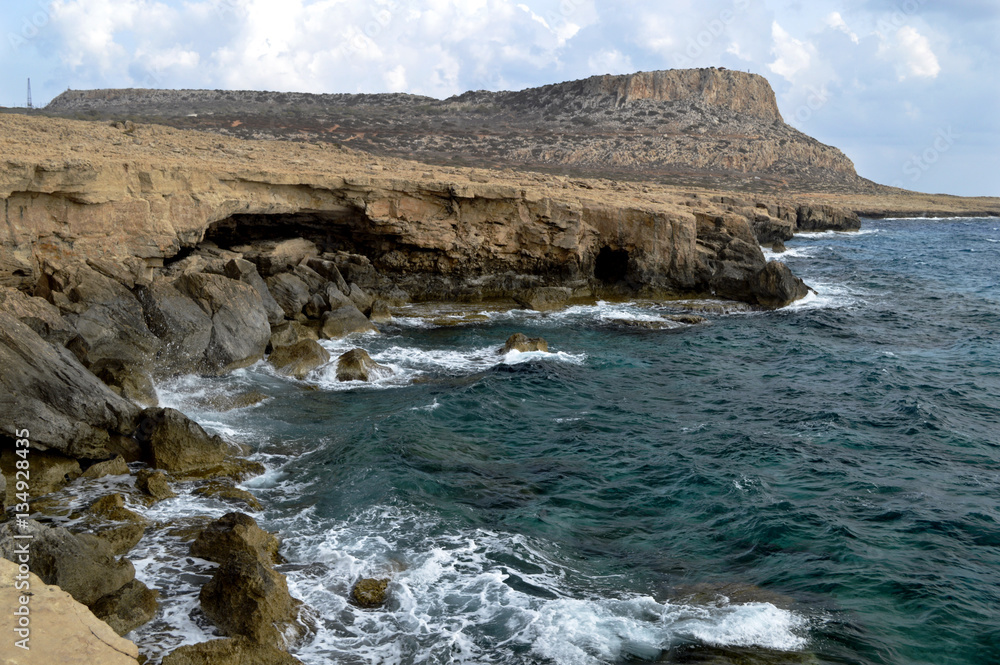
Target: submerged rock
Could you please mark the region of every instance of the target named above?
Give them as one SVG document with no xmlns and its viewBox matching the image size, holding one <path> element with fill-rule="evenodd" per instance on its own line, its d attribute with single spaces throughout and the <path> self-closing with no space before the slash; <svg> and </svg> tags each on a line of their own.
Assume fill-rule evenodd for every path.
<svg viewBox="0 0 1000 665">
<path fill-rule="evenodd" d="M 280 543 L 274 535 L 260 528 L 252 517 L 237 511 L 225 515 L 204 528 L 191 545 L 191 555 L 219 563 L 240 552 L 247 553 L 270 565 L 282 561 L 278 552 Z"/>
<path fill-rule="evenodd" d="M 118 455 L 108 460 L 97 462 L 88 467 L 81 475 L 85 478 L 97 478 L 112 475 L 125 475 L 129 474 L 129 470 L 125 460 L 121 455 Z"/>
<path fill-rule="evenodd" d="M 364 578 L 357 581 L 351 590 L 351 600 L 360 607 L 365 608 L 375 608 L 384 605 L 387 599 L 387 591 L 389 580 L 385 579 Z"/>
<path fill-rule="evenodd" d="M 547 341 L 543 338 L 529 338 L 522 333 L 515 333 L 509 337 L 503 347 L 496 352 L 500 355 L 504 355 L 514 350 L 521 352 L 532 352 L 537 351 L 544 352 L 548 352 L 548 346 Z"/>
<path fill-rule="evenodd" d="M 255 511 L 260 511 L 264 508 L 260 501 L 251 493 L 226 482 L 217 481 L 213 481 L 194 490 L 193 493 L 199 495 L 213 497 L 228 503 L 242 503 L 248 508 Z"/>
<path fill-rule="evenodd" d="M 98 600 L 91 608 L 95 616 L 107 623 L 118 635 L 124 635 L 150 621 L 155 615 L 158 608 L 158 593 L 151 590 L 142 582 L 134 579 L 117 591 Z"/>
<path fill-rule="evenodd" d="M 156 501 L 177 497 L 177 493 L 172 490 L 167 480 L 165 472 L 148 469 L 141 469 L 136 475 L 135 487 Z"/>
<path fill-rule="evenodd" d="M 100 498 L 92 503 L 88 509 L 91 513 L 112 521 L 123 522 L 146 523 L 147 519 L 125 507 L 125 499 L 123 495 L 119 493 L 115 493 Z"/>
<path fill-rule="evenodd" d="M 343 382 L 350 381 L 369 381 L 375 378 L 391 374 L 392 370 L 388 367 L 375 362 L 364 349 L 357 348 L 349 351 L 338 357 L 336 379 Z"/>
<path fill-rule="evenodd" d="M 281 374 L 292 376 L 298 379 L 303 379 L 313 370 L 329 362 L 330 358 L 330 353 L 315 341 L 306 339 L 289 346 L 279 346 L 274 348 L 268 360 Z"/>
<path fill-rule="evenodd" d="M 196 644 L 181 646 L 163 659 L 162 665 L 303 665 L 300 661 L 284 651 L 270 645 L 257 643 L 244 637 L 218 639 Z"/>
</svg>

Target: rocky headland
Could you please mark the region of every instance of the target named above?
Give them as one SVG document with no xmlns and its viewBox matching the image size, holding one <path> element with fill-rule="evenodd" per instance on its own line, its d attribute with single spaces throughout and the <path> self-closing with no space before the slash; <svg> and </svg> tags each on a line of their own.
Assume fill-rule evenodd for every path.
<svg viewBox="0 0 1000 665">
<path fill-rule="evenodd" d="M 543 93 L 474 93 L 438 105 L 468 119 L 478 106 L 544 105 L 560 119 L 571 95 L 589 100 L 582 117 L 624 109 L 625 119 L 646 118 L 661 105 L 700 115 L 709 103 L 727 131 L 750 130 L 739 123 L 767 123 L 776 133 L 745 152 L 706 138 L 706 170 L 731 155 L 730 172 L 755 173 L 808 162 L 844 187 L 799 193 L 680 187 L 663 183 L 511 169 L 536 162 L 509 156 L 488 169 L 445 166 L 387 156 L 394 151 L 429 158 L 407 133 L 376 155 L 300 132 L 295 141 L 251 140 L 118 118 L 91 122 L 14 114 L 0 115 L 0 195 L 4 208 L 0 252 L 0 491 L 6 522 L 0 525 L 0 555 L 16 562 L 25 541 L 40 601 L 108 626 L 86 639 L 88 662 L 135 662 L 135 648 L 114 640 L 155 617 L 158 593 L 138 580 L 127 554 L 152 530 L 169 529 L 188 544 L 191 556 L 218 564 L 200 592 L 200 609 L 221 639 L 180 647 L 162 663 L 295 663 L 292 652 L 312 631 L 312 611 L 291 595 L 280 569 L 280 542 L 246 514 L 262 507 L 238 482 L 263 470 L 242 448 L 208 432 L 181 413 L 158 404 L 156 382 L 183 374 L 220 375 L 267 359 L 276 372 L 300 379 L 334 361 L 340 381 L 365 381 L 386 371 L 359 348 L 334 359 L 318 341 L 378 331 L 401 305 L 419 302 L 491 302 L 546 311 L 597 298 L 725 298 L 759 309 L 782 307 L 806 295 L 809 289 L 780 262 L 766 262 L 760 245 L 778 245 L 800 231 L 857 230 L 858 214 L 956 212 L 964 205 L 998 212 L 996 199 L 974 201 L 896 194 L 882 205 L 839 152 L 787 133 L 766 83 L 739 73 L 716 72 L 665 76 L 603 77 L 541 89 Z M 142 511 L 179 491 L 211 495 L 234 506 L 230 515 L 182 527 L 149 522 Z M 59 104 L 103 100 L 113 112 L 141 110 L 144 96 L 65 94 Z M 60 490 L 109 478 L 122 481 L 83 505 L 66 501 Z M 357 580 L 350 601 L 365 607 L 384 601 L 385 580 Z M 500 351 L 545 349 L 545 340 L 514 336 Z M 38 613 L 37 639 L 63 631 L 52 613 Z M 596 164 L 610 157 L 581 138 L 580 164 Z M 253 405 L 263 394 L 229 395 L 225 409 Z M 48 662 L 75 662 L 76 642 L 69 640 Z M 395 109 L 398 96 L 372 96 L 362 107 Z M 0 567 L 0 593 L 10 595 L 14 573 Z M 782 137 L 796 140 L 806 152 L 778 151 Z M 700 317 L 682 314 L 672 325 L 698 325 Z M 641 158 L 674 165 L 677 155 Z M 30 467 L 30 482 L 19 485 L 18 471 Z M 478 154 L 472 142 L 459 151 Z"/>
</svg>

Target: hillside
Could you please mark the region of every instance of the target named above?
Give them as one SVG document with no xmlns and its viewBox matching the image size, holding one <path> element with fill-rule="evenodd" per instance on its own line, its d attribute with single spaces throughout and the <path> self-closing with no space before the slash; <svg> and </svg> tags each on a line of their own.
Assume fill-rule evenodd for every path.
<svg viewBox="0 0 1000 665">
<path fill-rule="evenodd" d="M 379 155 L 411 158 L 431 163 L 461 166 L 532 168 L 566 175 L 651 180 L 665 184 L 763 191 L 787 189 L 839 193 L 878 193 L 884 189 L 858 176 L 851 161 L 838 149 L 821 143 L 784 123 L 771 88 L 765 78 L 742 72 L 713 68 L 646 72 L 622 76 L 601 76 L 513 92 L 473 91 L 443 100 L 407 94 L 315 94 L 206 90 L 115 90 L 65 91 L 45 108 L 47 114 L 82 119 L 130 119 L 212 131 L 241 138 L 302 140 L 339 143 Z"/>
</svg>

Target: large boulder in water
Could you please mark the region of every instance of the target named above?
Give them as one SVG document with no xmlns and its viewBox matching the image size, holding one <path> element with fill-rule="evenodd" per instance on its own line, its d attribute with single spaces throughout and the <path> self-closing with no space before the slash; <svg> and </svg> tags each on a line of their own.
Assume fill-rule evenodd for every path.
<svg viewBox="0 0 1000 665">
<path fill-rule="evenodd" d="M 809 289 L 800 278 L 796 277 L 784 263 L 776 261 L 770 261 L 762 270 L 753 277 L 750 283 L 751 290 L 760 305 L 771 308 L 783 307 L 795 301 L 804 297 L 809 293 Z"/>
<path fill-rule="evenodd" d="M 271 645 L 257 643 L 244 637 L 237 637 L 212 640 L 192 645 L 185 645 L 178 648 L 162 660 L 162 665 L 303 665 L 300 661 L 289 654 Z"/>
<path fill-rule="evenodd" d="M 378 332 L 367 317 L 350 301 L 331 301 L 331 310 L 323 314 L 322 319 L 321 336 L 326 339 L 337 339 L 353 333 Z"/>
<path fill-rule="evenodd" d="M 202 610 L 226 636 L 243 636 L 257 642 L 281 648 L 287 647 L 286 636 L 294 641 L 304 636 L 309 629 L 298 620 L 301 602 L 290 595 L 285 577 L 251 554 L 244 552 L 235 552 L 220 565 L 211 580 L 204 585 L 199 595 Z"/>
<path fill-rule="evenodd" d="M 572 296 L 572 289 L 565 287 L 536 287 L 514 296 L 515 301 L 521 306 L 538 311 L 550 311 L 565 308 Z"/>
<path fill-rule="evenodd" d="M 360 607 L 365 608 L 375 608 L 384 605 L 387 599 L 389 579 L 362 578 L 356 582 L 351 591 L 351 600 Z"/>
<path fill-rule="evenodd" d="M 223 562 L 238 552 L 246 553 L 270 565 L 281 561 L 279 554 L 279 541 L 274 535 L 260 528 L 252 517 L 242 513 L 234 512 L 227 514 L 210 524 L 201 531 L 191 546 L 191 555 L 219 563 Z"/>
<path fill-rule="evenodd" d="M 82 365 L 76 356 L 65 349 L 46 342 L 32 329 L 8 313 L 0 312 L 0 408 L 0 432 L 12 439 L 17 439 L 16 431 L 28 430 L 32 447 L 40 450 L 50 449 L 78 458 L 105 458 L 112 455 L 112 435 L 131 434 L 140 410 L 137 406 L 116 394 Z"/>
<path fill-rule="evenodd" d="M 316 341 L 305 339 L 288 346 L 279 346 L 274 348 L 268 360 L 276 368 L 279 373 L 300 379 L 304 379 L 311 371 L 329 362 L 330 354 Z"/>
<path fill-rule="evenodd" d="M 155 615 L 158 608 L 158 593 L 152 590 L 140 581 L 134 579 L 117 591 L 98 600 L 91 608 L 95 615 L 109 625 L 119 635 L 124 635 L 150 621 Z"/>
<path fill-rule="evenodd" d="M 338 357 L 336 374 L 338 381 L 369 381 L 380 376 L 384 376 L 393 372 L 389 367 L 376 363 L 364 349 L 357 348 L 349 351 Z"/>
<path fill-rule="evenodd" d="M 205 353 L 212 339 L 213 325 L 211 314 L 201 307 L 190 297 L 165 280 L 160 280 L 146 286 L 138 287 L 136 291 L 149 327 L 165 344 L 158 357 L 158 370 L 170 373 L 187 373 L 202 369 Z"/>
<path fill-rule="evenodd" d="M 509 337 L 504 346 L 497 351 L 498 354 L 503 355 L 511 351 L 528 352 L 548 352 L 548 346 L 547 341 L 543 338 L 529 338 L 522 333 L 515 333 Z"/>
<path fill-rule="evenodd" d="M 89 606 L 105 596 L 114 593 L 136 577 L 133 565 L 126 559 L 116 559 L 109 544 L 103 540 L 90 534 L 74 534 L 61 527 L 47 527 L 33 520 L 27 520 L 20 528 L 12 522 L 0 525 L 0 556 L 12 560 L 18 560 L 19 547 L 27 541 L 29 569 L 47 584 L 56 584 L 79 602 Z M 29 539 L 19 539 L 18 536 L 31 535 Z"/>
<path fill-rule="evenodd" d="M 143 412 L 143 419 L 136 436 L 145 453 L 147 462 L 154 468 L 182 474 L 202 471 L 222 464 L 228 455 L 234 452 L 218 435 L 210 435 L 199 425 L 174 409 L 164 408 L 151 408 Z"/>
</svg>

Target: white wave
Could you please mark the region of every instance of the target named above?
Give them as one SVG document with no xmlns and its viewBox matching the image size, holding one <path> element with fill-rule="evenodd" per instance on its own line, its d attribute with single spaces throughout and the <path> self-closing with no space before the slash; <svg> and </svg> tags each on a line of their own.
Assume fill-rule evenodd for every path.
<svg viewBox="0 0 1000 665">
<path fill-rule="evenodd" d="M 838 239 L 860 237 L 872 234 L 878 234 L 884 232 L 882 229 L 875 228 L 873 229 L 862 229 L 855 231 L 835 231 L 831 230 L 814 232 L 796 232 L 793 239 L 828 239 L 836 236 Z"/>
<path fill-rule="evenodd" d="M 852 307 L 863 301 L 863 297 L 868 294 L 842 284 L 815 282 L 810 282 L 809 286 L 813 289 L 803 298 L 785 307 L 782 311 L 796 311 L 818 309 L 838 309 Z"/>
<path fill-rule="evenodd" d="M 807 246 L 803 247 L 788 247 L 784 252 L 778 253 L 770 249 L 763 247 L 761 248 L 766 261 L 774 260 L 783 261 L 788 258 L 810 257 L 814 255 L 817 250 L 815 246 Z"/>
</svg>

